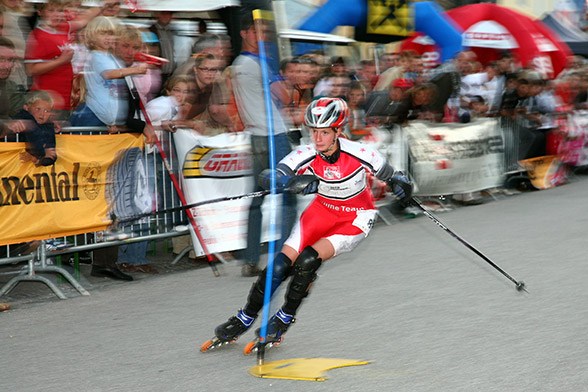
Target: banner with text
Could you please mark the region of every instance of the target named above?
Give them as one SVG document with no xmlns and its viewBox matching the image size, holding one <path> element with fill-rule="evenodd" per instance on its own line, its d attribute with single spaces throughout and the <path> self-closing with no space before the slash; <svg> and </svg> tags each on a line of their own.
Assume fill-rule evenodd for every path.
<svg viewBox="0 0 588 392">
<path fill-rule="evenodd" d="M 252 191 L 250 147 L 248 134 L 240 133 L 236 134 L 226 133 L 211 137 L 202 136 L 188 129 L 178 129 L 173 138 L 182 174 L 182 187 L 187 204 L 223 197 L 241 195 Z M 245 248 L 246 242 L 248 211 L 251 200 L 243 199 L 215 203 L 191 209 L 201 236 L 209 252 L 213 253 Z M 204 251 L 192 227 L 190 227 L 195 252 L 198 257 L 204 255 Z"/>
<path fill-rule="evenodd" d="M 174 135 L 174 143 L 182 175 L 182 189 L 188 204 L 219 198 L 242 195 L 253 191 L 252 166 L 250 147 L 250 137 L 248 133 L 226 133 L 210 137 L 200 135 L 188 129 L 178 129 Z M 244 198 L 209 204 L 191 209 L 199 231 L 208 251 L 214 253 L 243 249 L 247 244 L 248 214 L 252 199 Z M 261 242 L 269 241 L 270 196 L 266 196 L 261 208 L 262 214 Z M 204 255 L 204 251 L 192 227 L 190 226 L 191 235 L 195 253 L 198 257 Z M 299 198 L 297 206 L 298 212 L 302 211 L 308 204 L 312 198 L 308 197 L 304 199 Z M 276 206 L 281 200 L 282 195 L 277 195 Z M 275 239 L 279 238 L 281 234 L 278 227 Z M 280 222 L 279 207 L 277 221 Z"/>
<path fill-rule="evenodd" d="M 143 142 L 142 135 L 123 134 L 119 135 L 56 135 L 57 160 L 53 166 L 36 166 L 32 163 L 21 160 L 25 156 L 25 143 L 0 143 L 0 245 L 86 233 L 105 229 L 110 222 L 111 212 L 119 216 L 132 215 L 150 210 L 149 197 L 141 197 L 137 189 L 146 189 L 142 152 Z M 125 183 L 124 189 L 117 185 Z"/>
<path fill-rule="evenodd" d="M 420 122 L 413 122 L 404 129 L 406 141 L 409 153 L 410 171 L 418 188 L 417 194 L 423 196 L 456 194 L 477 191 L 503 185 L 504 178 L 504 144 L 502 134 L 495 119 L 485 119 L 466 124 L 449 123 L 445 124 L 435 124 Z"/>
</svg>

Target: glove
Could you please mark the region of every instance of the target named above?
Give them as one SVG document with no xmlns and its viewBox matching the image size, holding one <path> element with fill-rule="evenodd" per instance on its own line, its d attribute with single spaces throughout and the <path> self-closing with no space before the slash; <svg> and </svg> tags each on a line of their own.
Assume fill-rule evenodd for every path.
<svg viewBox="0 0 588 392">
<path fill-rule="evenodd" d="M 265 169 L 259 174 L 258 179 L 258 183 L 263 189 L 269 190 L 271 186 L 271 176 L 272 172 L 271 169 Z M 293 178 L 278 170 L 275 171 L 276 181 L 276 187 L 278 191 L 282 191 L 285 187 L 286 189 L 288 182 Z"/>
<path fill-rule="evenodd" d="M 306 195 L 310 194 L 317 193 L 320 181 L 316 176 L 312 175 L 297 175 L 292 177 L 291 177 L 289 181 L 286 186 L 286 190 L 289 192 L 294 193 Z"/>
<path fill-rule="evenodd" d="M 403 202 L 408 201 L 412 196 L 412 184 L 408 178 L 404 173 L 400 171 L 396 171 L 387 181 L 388 189 L 399 199 Z"/>
</svg>

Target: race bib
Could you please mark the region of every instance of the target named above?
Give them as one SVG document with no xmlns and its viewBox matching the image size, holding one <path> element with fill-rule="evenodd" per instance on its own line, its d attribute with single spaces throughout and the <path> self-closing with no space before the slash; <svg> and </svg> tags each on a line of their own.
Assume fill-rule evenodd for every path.
<svg viewBox="0 0 588 392">
<path fill-rule="evenodd" d="M 357 212 L 357 216 L 355 220 L 354 220 L 352 224 L 357 227 L 364 232 L 366 237 L 367 237 L 375 222 L 376 215 L 377 211 L 375 210 L 361 210 Z"/>
</svg>

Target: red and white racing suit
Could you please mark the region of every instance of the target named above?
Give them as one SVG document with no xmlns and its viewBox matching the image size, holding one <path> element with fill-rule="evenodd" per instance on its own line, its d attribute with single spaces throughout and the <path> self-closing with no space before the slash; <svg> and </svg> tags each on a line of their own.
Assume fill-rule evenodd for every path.
<svg viewBox="0 0 588 392">
<path fill-rule="evenodd" d="M 361 240 L 367 236 L 375 221 L 376 211 L 367 178 L 367 171 L 377 175 L 389 167 L 383 155 L 376 150 L 366 145 L 345 139 L 339 139 L 340 147 L 339 157 L 333 164 L 322 158 L 312 145 L 300 146 L 280 161 L 278 167 L 285 165 L 295 174 L 311 173 L 320 179 L 317 195 L 302 214 L 285 243 L 299 253 L 307 246 L 312 246 L 321 238 L 329 239 L 335 250 L 335 255 L 351 251 Z"/>
</svg>

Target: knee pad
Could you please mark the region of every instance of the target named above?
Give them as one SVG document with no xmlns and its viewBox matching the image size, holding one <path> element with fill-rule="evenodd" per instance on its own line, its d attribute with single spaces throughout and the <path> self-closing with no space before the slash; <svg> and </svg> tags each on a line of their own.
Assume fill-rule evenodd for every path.
<svg viewBox="0 0 588 392">
<path fill-rule="evenodd" d="M 319 258 L 318 252 L 310 246 L 307 246 L 299 255 L 294 264 L 293 269 L 293 277 L 286 295 L 286 301 L 300 301 L 307 296 L 310 286 L 317 276 L 316 272 L 322 264 L 322 259 Z"/>
<path fill-rule="evenodd" d="M 246 308 L 246 312 L 250 317 L 255 317 L 263 305 L 264 301 L 264 296 L 266 281 L 267 268 L 265 268 L 255 283 L 253 284 L 249 294 L 248 303 Z M 276 257 L 273 264 L 272 284 L 271 287 L 270 297 L 272 296 L 282 282 L 290 276 L 292 271 L 292 262 L 284 253 L 279 253 Z"/>
</svg>

